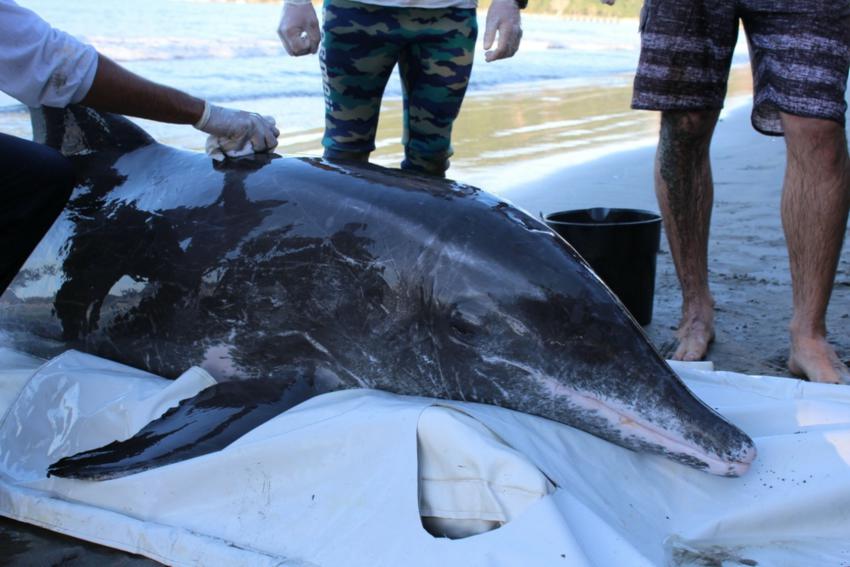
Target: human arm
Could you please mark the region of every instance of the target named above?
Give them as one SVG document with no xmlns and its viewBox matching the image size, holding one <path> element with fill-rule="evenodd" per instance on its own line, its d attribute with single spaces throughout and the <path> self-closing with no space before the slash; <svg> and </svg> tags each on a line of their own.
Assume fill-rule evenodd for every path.
<svg viewBox="0 0 850 567">
<path fill-rule="evenodd" d="M 176 124 L 191 124 L 212 137 L 207 146 L 210 153 L 221 153 L 233 156 L 270 150 L 276 147 L 279 133 L 273 120 L 248 112 L 211 105 L 203 100 L 173 88 L 155 83 L 133 73 L 99 53 L 96 73 L 90 89 L 80 103 L 99 110 Z M 250 149 L 246 142 L 251 142 Z"/>
<path fill-rule="evenodd" d="M 317 16 L 310 0 L 285 0 L 281 19 L 278 30 L 278 35 L 288 55 L 297 56 L 317 53 L 321 37 Z"/>
<path fill-rule="evenodd" d="M 85 105 L 100 110 L 163 122 L 179 124 L 196 124 L 202 118 L 205 101 L 173 88 L 155 83 L 131 72 L 102 54 L 98 54 L 96 72 L 90 88 L 80 102 Z"/>
<path fill-rule="evenodd" d="M 491 4 L 487 14 L 484 38 L 485 60 L 489 62 L 512 57 L 518 50 L 522 36 L 521 19 L 519 6 L 515 0 L 494 0 Z M 491 49 L 498 34 L 498 42 L 495 49 Z"/>
<path fill-rule="evenodd" d="M 100 53 L 96 73 L 90 89 L 80 103 L 99 110 L 176 124 L 189 124 L 210 135 L 206 151 L 219 159 L 225 155 L 233 157 L 272 150 L 277 146 L 278 131 L 273 120 L 248 112 L 216 106 L 179 90 L 150 81 L 129 71 Z"/>
</svg>

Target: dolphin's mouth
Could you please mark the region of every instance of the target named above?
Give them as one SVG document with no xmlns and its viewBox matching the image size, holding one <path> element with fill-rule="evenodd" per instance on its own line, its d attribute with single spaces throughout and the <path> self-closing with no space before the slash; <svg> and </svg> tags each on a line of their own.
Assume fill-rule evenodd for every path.
<svg viewBox="0 0 850 567">
<path fill-rule="evenodd" d="M 756 449 L 746 436 L 740 431 L 740 443 L 733 441 L 734 445 L 721 447 L 717 450 L 703 446 L 687 437 L 685 431 L 699 429 L 668 411 L 659 410 L 656 417 L 637 413 L 621 401 L 602 398 L 597 394 L 571 387 L 536 369 L 515 361 L 496 356 L 483 357 L 486 363 L 510 366 L 523 371 L 540 387 L 540 395 L 549 400 L 563 400 L 570 408 L 565 412 L 575 419 L 562 421 L 574 424 L 578 428 L 631 450 L 656 452 L 676 461 L 715 475 L 734 477 L 745 474 L 756 456 Z M 706 409 L 711 418 L 731 429 L 737 431 L 734 425 Z M 580 425 L 582 414 L 586 417 L 587 428 Z M 635 404 L 641 401 L 636 399 Z"/>
<path fill-rule="evenodd" d="M 732 477 L 741 476 L 747 472 L 756 455 L 755 446 L 742 447 L 736 458 L 725 459 L 714 453 L 703 449 L 699 446 L 679 437 L 648 422 L 637 421 L 611 410 L 620 417 L 620 425 L 626 437 L 625 431 L 630 432 L 628 436 L 656 446 L 673 459 L 691 464 L 695 460 L 705 471 L 716 475 Z"/>
<path fill-rule="evenodd" d="M 588 393 L 567 388 L 558 384 L 559 395 L 567 397 L 571 403 L 584 411 L 591 412 L 610 425 L 614 438 L 619 438 L 625 446 L 651 446 L 656 451 L 676 460 L 704 470 L 715 475 L 734 477 L 745 475 L 756 456 L 756 448 L 750 444 L 744 444 L 728 451 L 728 457 L 724 457 L 687 439 L 669 417 L 659 416 L 659 422 L 669 424 L 666 428 L 659 424 L 648 420 L 616 402 L 604 401 Z"/>
</svg>

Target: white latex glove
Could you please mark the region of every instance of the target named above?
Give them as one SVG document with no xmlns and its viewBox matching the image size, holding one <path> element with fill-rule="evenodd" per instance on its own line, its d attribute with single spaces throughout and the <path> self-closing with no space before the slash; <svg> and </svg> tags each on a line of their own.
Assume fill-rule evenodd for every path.
<svg viewBox="0 0 850 567">
<path fill-rule="evenodd" d="M 317 53 L 321 37 L 317 16 L 315 11 L 309 0 L 286 0 L 278 30 L 278 35 L 288 55 L 297 56 Z"/>
<path fill-rule="evenodd" d="M 488 10 L 484 38 L 485 60 L 488 62 L 511 57 L 516 53 L 519 47 L 522 35 L 520 11 L 514 0 L 494 0 Z M 496 36 L 498 31 L 498 43 L 496 48 L 491 50 Z"/>
<path fill-rule="evenodd" d="M 206 151 L 214 159 L 221 160 L 225 157 L 239 157 L 250 154 L 270 151 L 276 147 L 279 131 L 275 126 L 275 120 L 271 117 L 263 117 L 258 114 L 216 106 L 205 102 L 204 114 L 194 127 L 210 135 L 206 144 Z"/>
</svg>

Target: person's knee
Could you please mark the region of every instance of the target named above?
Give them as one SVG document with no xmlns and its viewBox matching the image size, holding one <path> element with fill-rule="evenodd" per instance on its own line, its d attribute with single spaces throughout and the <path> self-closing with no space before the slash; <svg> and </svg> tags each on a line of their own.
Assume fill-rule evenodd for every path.
<svg viewBox="0 0 850 567">
<path fill-rule="evenodd" d="M 76 180 L 75 171 L 72 162 L 67 158 L 58 154 L 46 164 L 44 172 L 46 180 L 46 184 L 58 192 L 67 192 L 69 195 L 75 184 Z"/>
<path fill-rule="evenodd" d="M 790 159 L 802 161 L 816 160 L 820 165 L 840 164 L 845 166 L 848 159 L 846 135 L 843 125 L 832 120 L 804 117 L 782 113 L 781 117 Z"/>
<path fill-rule="evenodd" d="M 29 179 L 34 191 L 48 189 L 63 190 L 72 188 L 75 182 L 75 172 L 71 160 L 52 148 L 38 144 L 25 141 L 14 154 L 16 161 L 13 166 L 17 171 L 20 178 Z"/>
<path fill-rule="evenodd" d="M 703 146 L 707 147 L 710 142 L 719 114 L 719 110 L 698 110 L 694 111 L 662 111 L 661 116 L 661 139 L 676 140 L 698 146 Z"/>
<path fill-rule="evenodd" d="M 75 182 L 75 171 L 71 160 L 56 150 L 47 146 L 0 133 L 0 178 L 6 186 L 20 186 L 20 190 L 28 190 L 34 193 L 54 190 L 63 191 L 72 189 Z"/>
<path fill-rule="evenodd" d="M 75 172 L 71 160 L 57 153 L 53 155 L 45 156 L 38 171 L 33 173 L 34 177 L 33 185 L 34 193 L 43 197 L 44 201 L 51 203 L 50 207 L 57 206 L 60 210 L 70 196 L 76 183 Z"/>
<path fill-rule="evenodd" d="M 833 120 L 793 115 L 782 112 L 780 116 L 785 133 L 794 137 L 810 138 L 823 137 L 844 137 L 844 127 L 840 123 Z"/>
</svg>

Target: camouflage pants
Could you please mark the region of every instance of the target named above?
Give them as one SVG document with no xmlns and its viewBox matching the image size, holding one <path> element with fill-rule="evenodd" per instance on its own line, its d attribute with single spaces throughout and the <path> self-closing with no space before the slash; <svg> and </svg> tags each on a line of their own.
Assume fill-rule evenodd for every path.
<svg viewBox="0 0 850 567">
<path fill-rule="evenodd" d="M 324 83 L 326 110 L 326 126 L 323 142 L 326 157 L 364 159 L 375 149 L 375 138 L 382 95 L 393 68 L 398 62 L 404 98 L 404 135 L 405 157 L 401 168 L 442 176 L 448 167 L 452 150 L 450 141 L 453 122 L 457 118 L 469 80 L 477 31 L 476 10 L 454 8 L 432 9 L 384 7 L 343 0 L 326 0 L 324 6 L 323 38 L 320 54 Z"/>
</svg>

